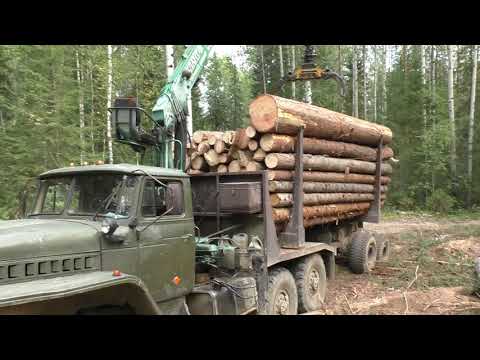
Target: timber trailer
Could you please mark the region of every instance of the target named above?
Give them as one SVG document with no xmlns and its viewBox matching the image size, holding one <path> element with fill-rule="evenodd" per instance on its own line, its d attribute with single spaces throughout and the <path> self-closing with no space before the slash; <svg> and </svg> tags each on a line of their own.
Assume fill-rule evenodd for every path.
<svg viewBox="0 0 480 360">
<path fill-rule="evenodd" d="M 32 211 L 24 220 L 0 221 L 0 314 L 197 314 L 220 315 L 249 314 L 294 314 L 320 310 L 325 299 L 327 280 L 335 277 L 335 259 L 337 255 L 347 255 L 353 272 L 359 273 L 371 271 L 377 259 L 388 257 L 388 241 L 363 230 L 363 221 L 379 222 L 381 210 L 381 140 L 378 145 L 374 200 L 367 215 L 335 223 L 320 224 L 306 230 L 303 224 L 303 129 L 299 130 L 297 141 L 292 215 L 286 227 L 277 235 L 269 196 L 267 171 L 232 173 L 210 173 L 188 176 L 184 170 L 186 140 L 187 92 L 193 87 L 208 57 L 209 46 L 199 45 L 189 47 L 154 107 L 152 118 L 140 108 L 134 98 L 119 98 L 110 110 L 117 141 L 128 144 L 142 155 L 142 164 L 149 155 L 153 166 L 126 164 L 80 166 L 52 170 L 40 175 L 36 200 Z M 142 129 L 143 113 L 155 124 L 149 132 Z"/>
</svg>

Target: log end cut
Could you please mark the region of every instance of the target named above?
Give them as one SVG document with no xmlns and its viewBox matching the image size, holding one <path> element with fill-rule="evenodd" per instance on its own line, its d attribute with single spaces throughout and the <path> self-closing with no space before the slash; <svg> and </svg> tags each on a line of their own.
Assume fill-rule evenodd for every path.
<svg viewBox="0 0 480 360">
<path fill-rule="evenodd" d="M 258 132 L 263 133 L 271 132 L 275 129 L 275 125 L 278 117 L 278 108 L 274 97 L 270 95 L 261 95 L 252 102 L 249 107 L 249 112 L 251 120 L 252 125 Z"/>
</svg>

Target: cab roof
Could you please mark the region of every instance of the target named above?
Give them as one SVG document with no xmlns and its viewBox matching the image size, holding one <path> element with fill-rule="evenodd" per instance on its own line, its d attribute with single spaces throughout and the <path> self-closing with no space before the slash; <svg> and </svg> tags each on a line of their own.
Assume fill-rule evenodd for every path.
<svg viewBox="0 0 480 360">
<path fill-rule="evenodd" d="M 153 176 L 187 177 L 188 175 L 181 170 L 149 166 L 126 164 L 106 164 L 104 165 L 92 165 L 84 166 L 66 167 L 52 170 L 42 173 L 38 178 L 44 178 L 54 176 L 92 173 L 112 173 L 131 174 L 144 175 L 143 171 Z"/>
</svg>

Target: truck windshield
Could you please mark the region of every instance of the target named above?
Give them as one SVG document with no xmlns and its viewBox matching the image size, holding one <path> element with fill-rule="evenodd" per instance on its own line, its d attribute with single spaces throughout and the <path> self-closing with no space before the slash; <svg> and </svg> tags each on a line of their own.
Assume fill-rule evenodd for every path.
<svg viewBox="0 0 480 360">
<path fill-rule="evenodd" d="M 82 174 L 65 177 L 41 180 L 40 190 L 36 206 L 36 213 L 31 215 L 50 214 L 60 214 L 65 211 L 67 215 L 78 216 L 94 215 L 108 217 L 125 218 L 129 217 L 134 203 L 136 186 L 138 181 L 136 176 L 126 176 L 119 174 Z M 71 200 L 67 204 L 67 199 Z"/>
</svg>

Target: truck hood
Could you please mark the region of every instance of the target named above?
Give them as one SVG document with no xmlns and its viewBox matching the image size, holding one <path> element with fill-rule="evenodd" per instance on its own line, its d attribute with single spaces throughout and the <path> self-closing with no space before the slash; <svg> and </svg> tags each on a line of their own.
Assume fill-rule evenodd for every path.
<svg viewBox="0 0 480 360">
<path fill-rule="evenodd" d="M 100 237 L 99 224 L 87 221 L 77 220 L 49 219 L 21 219 L 23 220 L 0 221 L 0 261 L 6 260 L 30 258 L 58 255 L 100 251 Z"/>
</svg>

